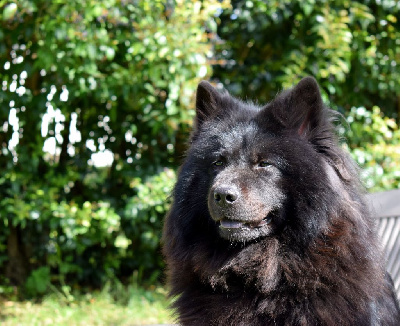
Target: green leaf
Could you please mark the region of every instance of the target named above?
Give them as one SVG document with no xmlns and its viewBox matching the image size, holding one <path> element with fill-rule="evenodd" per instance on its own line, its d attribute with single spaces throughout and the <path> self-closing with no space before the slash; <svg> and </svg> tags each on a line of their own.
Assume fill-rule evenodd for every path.
<svg viewBox="0 0 400 326">
<path fill-rule="evenodd" d="M 6 21 L 13 19 L 15 16 L 15 15 L 17 12 L 18 7 L 16 3 L 10 3 L 5 6 L 3 10 L 3 20 Z"/>
</svg>

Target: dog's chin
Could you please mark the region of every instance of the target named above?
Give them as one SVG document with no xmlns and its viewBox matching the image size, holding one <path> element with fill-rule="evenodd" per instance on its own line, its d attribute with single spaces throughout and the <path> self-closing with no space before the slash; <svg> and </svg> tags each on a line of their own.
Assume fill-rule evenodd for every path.
<svg viewBox="0 0 400 326">
<path fill-rule="evenodd" d="M 222 238 L 228 240 L 232 242 L 247 242 L 255 240 L 260 238 L 265 237 L 271 234 L 272 230 L 273 217 L 268 214 L 268 216 L 261 220 L 257 221 L 243 221 L 223 218 L 218 220 L 217 223 L 219 227 L 219 233 Z"/>
<path fill-rule="evenodd" d="M 247 242 L 255 240 L 261 238 L 265 237 L 271 234 L 271 228 L 268 224 L 258 228 L 252 228 L 245 225 L 238 228 L 225 227 L 221 225 L 219 227 L 219 233 L 221 237 L 232 242 Z"/>
</svg>

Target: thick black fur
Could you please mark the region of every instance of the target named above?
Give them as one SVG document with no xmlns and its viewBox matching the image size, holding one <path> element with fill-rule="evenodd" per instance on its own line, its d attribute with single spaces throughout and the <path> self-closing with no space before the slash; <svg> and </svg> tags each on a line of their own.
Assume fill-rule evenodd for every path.
<svg viewBox="0 0 400 326">
<path fill-rule="evenodd" d="M 323 105 L 317 82 L 308 76 L 300 81 L 295 87 L 280 94 L 271 102 L 263 107 L 241 101 L 224 92 L 219 92 L 207 82 L 200 82 L 197 93 L 195 126 L 186 159 L 181 168 L 173 196 L 173 204 L 165 222 L 163 239 L 171 296 L 178 296 L 174 304 L 180 325 L 253 325 L 358 325 L 400 325 L 400 311 L 390 278 L 385 272 L 383 260 L 376 237 L 374 220 L 365 201 L 355 165 L 338 145 L 332 121 L 336 115 Z"/>
</svg>

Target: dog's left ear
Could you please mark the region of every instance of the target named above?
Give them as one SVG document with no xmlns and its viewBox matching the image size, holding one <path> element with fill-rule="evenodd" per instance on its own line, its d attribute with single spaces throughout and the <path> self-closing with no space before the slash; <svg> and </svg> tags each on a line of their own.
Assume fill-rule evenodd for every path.
<svg viewBox="0 0 400 326">
<path fill-rule="evenodd" d="M 323 117 L 324 106 L 317 81 L 312 77 L 305 77 L 290 91 L 288 100 L 289 112 L 290 116 L 288 117 L 289 127 L 295 129 L 299 135 L 307 137 L 313 130 L 321 124 Z"/>
<path fill-rule="evenodd" d="M 290 130 L 305 138 L 310 138 L 312 133 L 319 126 L 325 123 L 325 111 L 318 84 L 313 77 L 304 77 L 297 85 L 290 89 L 285 91 L 280 94 L 262 110 L 261 117 L 266 127 L 272 131 L 281 132 L 286 130 Z"/>
</svg>

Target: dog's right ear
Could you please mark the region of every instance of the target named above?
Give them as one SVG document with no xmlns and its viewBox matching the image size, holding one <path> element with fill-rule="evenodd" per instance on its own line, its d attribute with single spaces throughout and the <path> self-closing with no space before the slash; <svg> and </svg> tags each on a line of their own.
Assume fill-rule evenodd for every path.
<svg viewBox="0 0 400 326">
<path fill-rule="evenodd" d="M 196 96 L 196 118 L 195 122 L 197 130 L 201 126 L 203 122 L 207 120 L 216 115 L 218 107 L 218 103 L 220 102 L 220 94 L 209 82 L 205 81 L 201 81 L 198 86 Z"/>
</svg>

